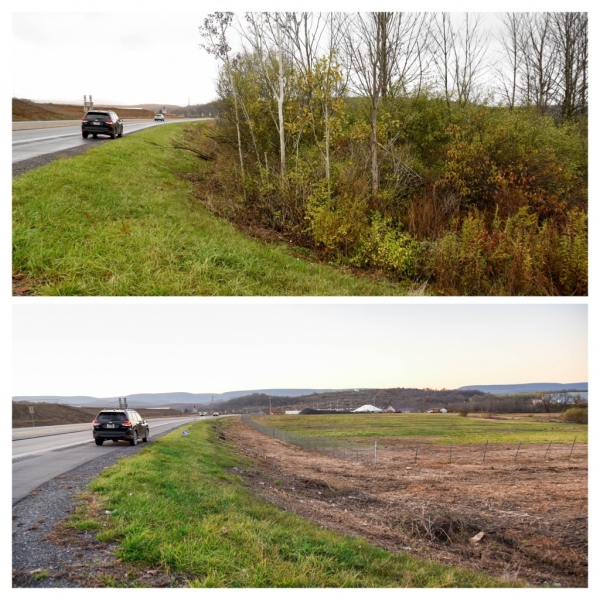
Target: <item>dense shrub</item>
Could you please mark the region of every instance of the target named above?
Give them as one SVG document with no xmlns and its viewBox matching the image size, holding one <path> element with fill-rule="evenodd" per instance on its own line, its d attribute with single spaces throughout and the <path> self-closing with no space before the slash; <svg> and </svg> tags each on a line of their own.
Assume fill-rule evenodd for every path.
<svg viewBox="0 0 600 600">
<path fill-rule="evenodd" d="M 377 123 L 379 188 L 373 192 L 369 100 L 344 97 L 334 90 L 339 74 L 335 66 L 321 61 L 307 82 L 290 70 L 284 111 L 286 126 L 286 165 L 280 165 L 279 137 L 273 125 L 276 107 L 258 87 L 259 78 L 253 56 L 244 54 L 235 76 L 240 106 L 237 117 L 224 81 L 221 117 L 206 142 L 195 142 L 209 149 L 213 167 L 205 203 L 218 213 L 235 221 L 274 231 L 348 265 L 382 270 L 395 277 L 428 284 L 435 293 L 462 295 L 586 295 L 588 286 L 587 203 L 587 140 L 582 123 L 559 122 L 530 110 L 466 104 L 462 107 L 425 94 L 381 99 Z M 242 144 L 243 169 L 239 155 L 236 121 L 239 126 Z"/>
<path fill-rule="evenodd" d="M 587 252 L 586 215 L 575 209 L 567 213 L 565 225 L 550 221 L 538 225 L 538 217 L 527 208 L 523 208 L 515 215 L 505 220 L 496 217 L 490 226 L 486 225 L 485 217 L 479 211 L 471 211 L 457 229 L 447 231 L 438 239 L 428 244 L 420 265 L 422 273 L 435 282 L 442 293 L 457 295 L 493 294 L 498 295 L 584 295 L 587 290 Z"/>
<path fill-rule="evenodd" d="M 574 407 L 575 408 L 570 408 L 563 412 L 561 417 L 563 421 L 572 423 L 587 424 L 588 422 L 588 410 L 584 408 Z"/>
<path fill-rule="evenodd" d="M 563 215 L 569 208 L 587 206 L 587 154 L 586 141 L 569 125 L 556 126 L 552 119 L 524 109 L 512 111 L 505 109 L 480 106 L 464 109 L 470 116 L 469 121 L 450 124 L 447 129 L 450 137 L 439 179 L 435 184 L 438 189 L 455 194 L 462 200 L 464 206 L 476 206 L 485 210 L 495 210 L 499 207 L 501 216 L 510 216 L 522 206 L 529 206 L 542 218 Z"/>
</svg>

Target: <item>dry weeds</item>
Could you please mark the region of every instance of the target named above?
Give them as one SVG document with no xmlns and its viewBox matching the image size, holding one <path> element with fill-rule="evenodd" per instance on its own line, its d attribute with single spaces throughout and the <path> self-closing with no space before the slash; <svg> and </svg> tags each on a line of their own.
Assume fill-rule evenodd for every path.
<svg viewBox="0 0 600 600">
<path fill-rule="evenodd" d="M 356 464 L 307 451 L 264 435 L 233 420 L 225 430 L 228 439 L 236 445 L 238 453 L 251 459 L 256 468 L 239 471 L 252 491 L 278 506 L 345 535 L 362 536 L 374 545 L 396 552 L 406 552 L 452 566 L 459 566 L 509 580 L 521 579 L 534 586 L 587 587 L 587 448 L 580 444 L 574 456 L 549 460 L 528 460 L 526 454 L 514 462 L 514 449 L 494 452 L 494 459 L 478 464 L 449 464 L 424 456 L 415 465 L 395 459 L 393 453 L 381 454 L 377 467 Z M 540 446 L 532 454 L 538 457 L 545 454 Z"/>
</svg>

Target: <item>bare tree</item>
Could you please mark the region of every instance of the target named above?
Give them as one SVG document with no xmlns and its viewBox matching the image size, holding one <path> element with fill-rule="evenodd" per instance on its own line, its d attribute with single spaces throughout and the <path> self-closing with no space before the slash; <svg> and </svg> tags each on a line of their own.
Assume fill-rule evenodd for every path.
<svg viewBox="0 0 600 600">
<path fill-rule="evenodd" d="M 204 20 L 204 24 L 199 27 L 200 35 L 204 38 L 205 42 L 201 45 L 208 53 L 213 55 L 224 63 L 225 74 L 228 81 L 234 102 L 235 120 L 238 150 L 242 180 L 244 179 L 244 162 L 243 158 L 238 101 L 238 97 L 232 74 L 232 62 L 230 56 L 231 48 L 227 40 L 227 31 L 231 24 L 233 17 L 233 13 L 227 12 L 216 12 L 211 14 Z"/>
<path fill-rule="evenodd" d="M 283 108 L 286 96 L 286 62 L 289 57 L 289 50 L 286 46 L 287 39 L 284 34 L 289 25 L 290 13 L 246 13 L 246 20 L 248 29 L 244 34 L 245 39 L 250 43 L 253 50 L 260 58 L 263 75 L 272 96 L 275 100 L 277 105 L 277 118 L 275 122 L 279 135 L 280 159 L 280 172 L 283 179 L 286 173 L 286 162 L 285 123 L 283 113 Z"/>
<path fill-rule="evenodd" d="M 324 13 L 315 17 L 307 13 L 294 14 L 291 20 L 290 35 L 294 50 L 294 63 L 301 73 L 308 93 L 305 102 L 308 106 L 307 117 L 311 124 L 315 141 L 323 157 L 329 198 L 331 194 L 331 177 L 330 158 L 331 136 L 331 119 L 335 101 L 342 96 L 344 88 L 343 78 L 337 61 L 341 36 L 340 32 L 344 30 L 347 15 L 340 13 Z M 321 116 L 325 136 L 321 137 L 317 132 L 319 129 L 317 121 Z"/>
<path fill-rule="evenodd" d="M 454 94 L 454 86 L 452 74 L 453 71 L 452 64 L 454 54 L 455 34 L 449 13 L 443 12 L 434 15 L 430 24 L 430 28 L 433 50 L 433 61 L 436 68 L 447 105 L 449 106 Z"/>
<path fill-rule="evenodd" d="M 352 82 L 357 92 L 370 99 L 371 158 L 372 196 L 376 197 L 379 187 L 378 135 L 377 130 L 379 105 L 381 100 L 397 90 L 406 91 L 415 81 L 422 82 L 421 55 L 424 43 L 425 14 L 379 12 L 353 15 L 344 37 L 344 51 L 349 60 Z"/>
<path fill-rule="evenodd" d="M 523 13 L 505 13 L 499 17 L 504 28 L 503 34 L 499 39 L 508 68 L 508 72 L 501 68 L 498 71 L 500 80 L 502 87 L 501 92 L 503 98 L 510 109 L 515 107 L 518 99 L 519 81 L 520 80 L 523 60 L 523 44 L 522 44 L 524 24 Z"/>
<path fill-rule="evenodd" d="M 454 74 L 456 94 L 458 103 L 463 106 L 468 102 L 477 99 L 481 79 L 485 74 L 487 67 L 485 60 L 489 43 L 487 33 L 481 31 L 482 22 L 480 16 L 466 13 L 464 25 L 458 31 L 453 49 L 454 57 Z"/>
<path fill-rule="evenodd" d="M 523 88 L 523 99 L 525 104 L 535 106 L 542 113 L 547 112 L 549 106 L 555 95 L 555 83 L 557 75 L 557 56 L 556 47 L 553 42 L 552 25 L 552 18 L 550 13 L 528 13 L 524 16 L 525 22 L 523 36 L 523 55 L 525 59 L 525 84 Z"/>
<path fill-rule="evenodd" d="M 463 106 L 468 102 L 476 100 L 482 85 L 481 81 L 489 67 L 486 61 L 486 57 L 489 44 L 489 34 L 482 29 L 483 20 L 478 14 L 465 13 L 462 24 L 458 26 L 452 23 L 452 18 L 449 13 L 439 13 L 433 17 L 430 26 L 432 45 L 434 55 L 433 60 L 447 105 L 454 101 Z"/>
<path fill-rule="evenodd" d="M 585 114 L 587 110 L 587 80 L 588 58 L 587 43 L 588 39 L 587 30 L 587 13 L 563 12 L 551 14 L 552 32 L 552 37 L 556 50 L 557 64 L 556 93 L 562 116 L 568 119 L 578 114 Z"/>
</svg>

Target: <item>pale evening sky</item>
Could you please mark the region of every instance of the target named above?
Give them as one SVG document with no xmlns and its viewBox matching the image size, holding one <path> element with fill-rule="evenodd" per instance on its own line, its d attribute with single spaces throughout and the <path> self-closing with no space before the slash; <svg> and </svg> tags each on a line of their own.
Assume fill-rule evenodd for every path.
<svg viewBox="0 0 600 600">
<path fill-rule="evenodd" d="M 252 302 L 88 302 L 20 303 L 13 307 L 13 395 L 86 395 L 106 397 L 137 393 L 180 391 L 217 393 L 234 390 L 267 388 L 456 387 L 473 384 L 587 381 L 587 306 L 583 304 L 501 304 L 290 302 L 256 300 Z"/>
</svg>

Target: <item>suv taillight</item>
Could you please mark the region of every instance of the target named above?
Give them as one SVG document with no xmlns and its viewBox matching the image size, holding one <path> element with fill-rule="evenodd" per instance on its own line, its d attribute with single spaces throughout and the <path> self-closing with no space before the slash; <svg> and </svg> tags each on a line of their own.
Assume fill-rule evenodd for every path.
<svg viewBox="0 0 600 600">
<path fill-rule="evenodd" d="M 94 418 L 93 423 L 94 426 L 99 425 L 99 421 L 95 419 Z"/>
<path fill-rule="evenodd" d="M 104 122 L 107 124 L 112 125 L 113 123 L 112 119 L 108 119 Z"/>
<path fill-rule="evenodd" d="M 130 427 L 132 426 L 132 422 L 128 420 L 126 420 L 122 422 L 122 425 L 126 427 Z"/>
<path fill-rule="evenodd" d="M 87 123 L 87 119 L 85 117 L 83 118 L 82 119 L 82 123 Z"/>
</svg>

